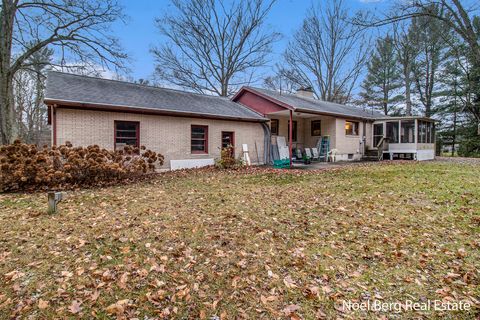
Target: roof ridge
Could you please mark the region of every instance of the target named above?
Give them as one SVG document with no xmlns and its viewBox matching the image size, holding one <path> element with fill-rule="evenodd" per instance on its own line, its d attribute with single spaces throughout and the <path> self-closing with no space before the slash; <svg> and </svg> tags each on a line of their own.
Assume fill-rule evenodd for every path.
<svg viewBox="0 0 480 320">
<path fill-rule="evenodd" d="M 314 98 L 311 98 L 304 96 L 297 95 L 293 93 L 284 93 L 274 90 L 263 88 L 251 87 L 249 88 L 264 90 L 272 92 L 285 96 L 289 96 L 302 99 L 308 101 L 317 102 L 321 102 L 335 104 L 337 105 L 350 107 L 350 106 L 346 104 L 342 104 L 337 102 L 328 101 Z"/>
<path fill-rule="evenodd" d="M 174 91 L 180 93 L 184 93 L 196 95 L 200 96 L 205 97 L 219 98 L 225 100 L 230 100 L 230 98 L 221 96 L 210 95 L 194 92 L 177 89 L 163 87 L 151 85 L 141 84 L 129 81 L 104 78 L 86 75 L 65 72 L 53 70 L 51 70 L 47 73 L 56 73 L 69 76 L 73 76 L 82 78 L 86 78 L 104 81 L 127 84 L 151 89 L 158 89 L 163 90 Z"/>
<path fill-rule="evenodd" d="M 285 93 L 270 89 L 250 86 L 246 86 L 251 90 L 268 95 L 277 100 L 283 97 L 287 99 L 298 99 L 307 103 L 311 103 L 318 107 L 322 108 L 328 106 L 331 108 L 340 108 L 346 112 L 352 112 L 359 113 L 357 116 L 370 119 L 377 118 L 382 115 L 377 111 L 374 110 L 368 111 L 361 107 L 356 105 L 350 104 L 344 104 L 336 102 L 328 101 L 298 95 L 294 93 Z M 344 114 L 347 116 L 351 116 L 353 115 Z"/>
</svg>

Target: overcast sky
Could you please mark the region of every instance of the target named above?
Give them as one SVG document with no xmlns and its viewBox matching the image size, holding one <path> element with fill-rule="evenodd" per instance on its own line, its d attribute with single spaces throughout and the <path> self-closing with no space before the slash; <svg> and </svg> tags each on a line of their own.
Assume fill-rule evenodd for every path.
<svg viewBox="0 0 480 320">
<path fill-rule="evenodd" d="M 162 39 L 154 25 L 154 21 L 155 17 L 159 17 L 172 8 L 169 0 L 120 0 L 123 4 L 125 8 L 125 12 L 129 17 L 127 24 L 116 24 L 113 31 L 117 37 L 119 37 L 123 46 L 132 59 L 131 63 L 132 75 L 134 79 L 146 79 L 150 78 L 154 70 L 154 60 L 149 50 L 154 45 L 161 43 Z M 295 30 L 299 28 L 304 17 L 312 2 L 309 0 L 278 0 L 269 15 L 268 20 L 269 27 L 283 35 L 282 40 L 275 44 L 274 51 L 274 55 L 272 55 L 272 64 L 282 58 L 280 56 Z M 385 10 L 388 5 L 388 1 L 371 0 L 345 0 L 345 4 L 353 11 L 360 9 L 381 10 Z M 265 72 L 270 70 L 266 67 Z"/>
</svg>

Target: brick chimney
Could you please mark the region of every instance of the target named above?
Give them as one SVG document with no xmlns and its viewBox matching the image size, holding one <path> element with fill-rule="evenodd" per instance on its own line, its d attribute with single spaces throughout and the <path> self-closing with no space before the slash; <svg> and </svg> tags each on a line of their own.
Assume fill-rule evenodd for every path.
<svg viewBox="0 0 480 320">
<path fill-rule="evenodd" d="M 314 98 L 314 93 L 312 87 L 301 87 L 296 91 L 296 95 L 301 97 L 308 98 Z"/>
</svg>

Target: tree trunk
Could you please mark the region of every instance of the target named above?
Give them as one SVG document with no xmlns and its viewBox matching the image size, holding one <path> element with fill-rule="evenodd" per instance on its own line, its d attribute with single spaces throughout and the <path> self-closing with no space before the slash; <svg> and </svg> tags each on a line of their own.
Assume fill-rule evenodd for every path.
<svg viewBox="0 0 480 320">
<path fill-rule="evenodd" d="M 13 27 L 16 11 L 16 3 L 10 0 L 3 0 L 0 12 L 0 144 L 12 143 L 17 134 L 14 115 L 13 82 L 13 75 L 11 71 L 12 38 L 13 36 Z"/>
<path fill-rule="evenodd" d="M 411 116 L 412 114 L 411 90 L 411 86 L 410 73 L 411 75 L 410 66 L 410 62 L 406 62 L 404 66 L 405 91 L 406 107 L 406 116 Z"/>
<path fill-rule="evenodd" d="M 0 126 L 1 140 L 1 144 L 5 144 L 13 142 L 17 135 L 14 107 L 13 90 L 13 81 L 12 77 L 7 74 L 3 74 L 3 72 L 0 72 L 0 114 L 1 122 Z"/>
<path fill-rule="evenodd" d="M 455 101 L 455 106 L 453 122 L 453 128 L 452 141 L 452 145 L 451 156 L 453 157 L 455 154 L 456 135 L 457 127 L 457 116 L 456 107 L 456 103 Z"/>
</svg>

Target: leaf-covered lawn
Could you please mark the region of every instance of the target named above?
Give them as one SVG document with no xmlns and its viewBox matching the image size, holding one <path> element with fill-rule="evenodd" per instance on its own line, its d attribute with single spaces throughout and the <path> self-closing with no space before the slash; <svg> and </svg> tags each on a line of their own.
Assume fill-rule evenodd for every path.
<svg viewBox="0 0 480 320">
<path fill-rule="evenodd" d="M 479 315 L 480 285 L 480 166 L 437 163 L 409 163 L 347 167 L 319 172 L 255 170 L 249 173 L 207 170 L 187 173 L 167 173 L 149 182 L 109 188 L 67 192 L 57 215 L 46 215 L 46 194 L 0 194 L 0 318 L 93 318 L 242 319 L 391 318 L 431 318 L 472 319 Z M 404 311 L 398 314 L 360 311 L 350 312 L 342 308 L 342 301 L 365 301 L 369 299 L 388 303 L 433 300 L 470 302 L 473 306 L 470 312 Z"/>
</svg>

